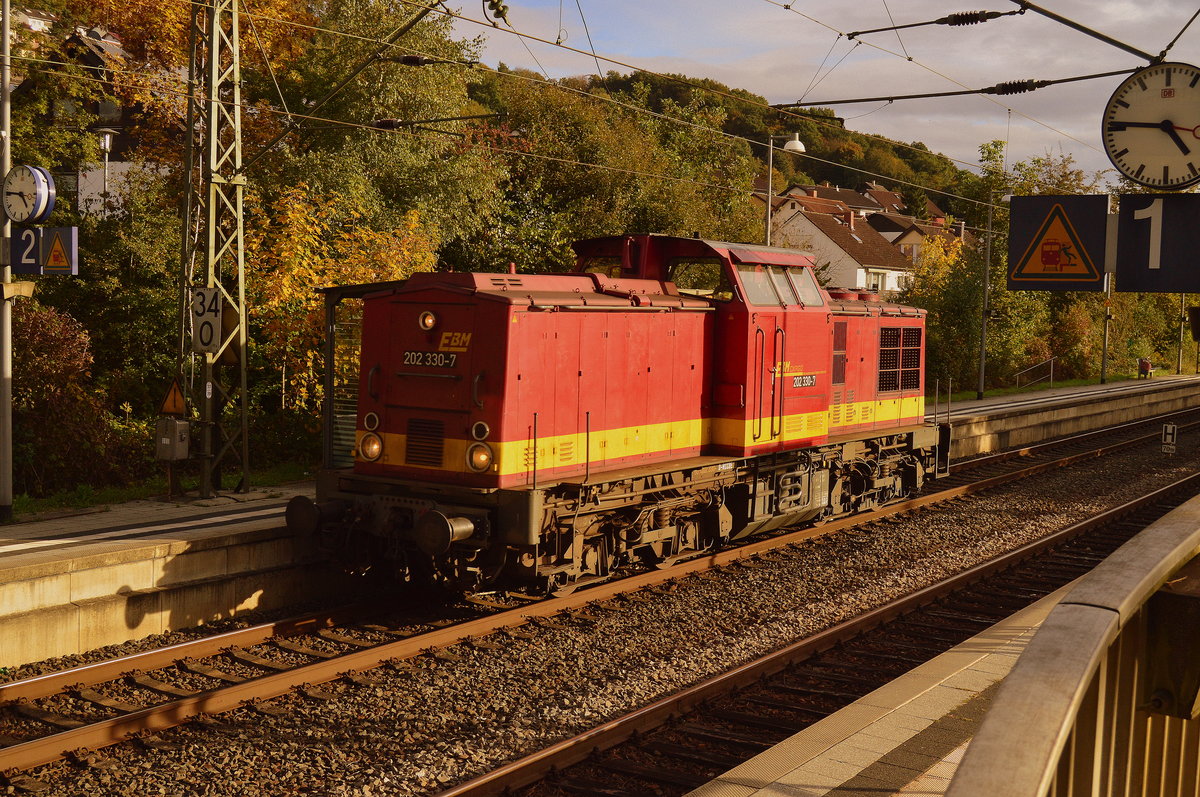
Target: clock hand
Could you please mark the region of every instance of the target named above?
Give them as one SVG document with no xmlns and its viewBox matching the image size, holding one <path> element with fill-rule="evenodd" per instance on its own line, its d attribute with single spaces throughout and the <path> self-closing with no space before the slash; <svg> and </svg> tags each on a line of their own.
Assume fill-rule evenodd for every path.
<svg viewBox="0 0 1200 797">
<path fill-rule="evenodd" d="M 1161 128 L 1172 140 L 1180 150 L 1183 155 L 1187 155 L 1191 152 L 1184 143 L 1176 131 L 1175 126 L 1170 120 L 1164 120 L 1161 124 Z"/>
<path fill-rule="evenodd" d="M 1190 154 L 1190 150 L 1178 135 L 1175 129 L 1182 129 L 1186 130 L 1189 128 L 1176 127 L 1172 121 L 1166 120 L 1157 123 L 1151 122 L 1119 121 L 1109 121 L 1107 127 L 1109 131 L 1119 132 L 1130 128 L 1139 128 L 1160 129 L 1168 135 L 1184 155 Z M 1196 135 L 1196 130 L 1192 129 L 1193 135 Z"/>
</svg>

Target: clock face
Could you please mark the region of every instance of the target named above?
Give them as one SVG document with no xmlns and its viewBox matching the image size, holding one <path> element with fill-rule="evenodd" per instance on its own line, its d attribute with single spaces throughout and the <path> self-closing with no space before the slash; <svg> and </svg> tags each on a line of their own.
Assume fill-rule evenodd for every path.
<svg viewBox="0 0 1200 797">
<path fill-rule="evenodd" d="M 52 179 L 47 171 L 38 167 L 18 165 L 9 172 L 4 181 L 3 206 L 6 214 L 12 221 L 37 223 L 44 220 L 53 208 L 54 195 Z"/>
<path fill-rule="evenodd" d="M 1121 174 L 1141 185 L 1164 190 L 1180 190 L 1200 181 L 1200 68 L 1182 63 L 1162 63 L 1142 69 L 1126 78 L 1108 101 L 1102 122 L 1102 136 L 1108 157 Z"/>
</svg>

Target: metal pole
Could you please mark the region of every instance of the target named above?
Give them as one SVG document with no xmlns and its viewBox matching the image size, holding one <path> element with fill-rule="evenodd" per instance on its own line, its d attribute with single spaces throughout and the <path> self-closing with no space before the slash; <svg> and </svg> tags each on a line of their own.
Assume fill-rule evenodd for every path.
<svg viewBox="0 0 1200 797">
<path fill-rule="evenodd" d="M 1179 340 L 1177 358 L 1177 374 L 1181 376 L 1182 372 L 1184 337 L 1184 331 L 1186 316 L 1185 302 L 1186 298 L 1186 294 L 1180 293 Z"/>
<path fill-rule="evenodd" d="M 12 280 L 9 258 L 10 250 L 11 224 L 5 213 L 0 234 L 0 280 L 5 286 L 0 294 L 0 523 L 12 520 L 13 499 L 12 418 L 12 300 L 8 296 L 7 286 Z M 0 179 L 7 175 L 11 167 L 11 105 L 10 0 L 1 0 L 0 5 L 0 38 L 2 42 L 0 46 Z"/>
<path fill-rule="evenodd" d="M 1107 379 L 1108 356 L 1110 333 L 1110 328 L 1112 317 L 1111 305 L 1112 293 L 1112 288 L 1111 273 L 1105 272 L 1104 279 L 1106 297 L 1104 309 L 1105 313 L 1103 333 L 1103 344 L 1100 383 L 1106 385 Z"/>
<path fill-rule="evenodd" d="M 773 174 L 773 137 L 768 133 L 768 162 L 766 196 L 765 227 L 765 245 L 771 246 L 771 239 L 773 192 L 772 182 Z"/>
<path fill-rule="evenodd" d="M 986 356 L 986 335 L 989 310 L 990 276 L 990 270 L 993 224 L 993 215 L 992 194 L 989 190 L 987 214 L 987 236 L 985 244 L 985 260 L 983 274 L 983 289 L 979 354 L 978 382 L 977 387 L 977 399 L 984 399 Z"/>
</svg>

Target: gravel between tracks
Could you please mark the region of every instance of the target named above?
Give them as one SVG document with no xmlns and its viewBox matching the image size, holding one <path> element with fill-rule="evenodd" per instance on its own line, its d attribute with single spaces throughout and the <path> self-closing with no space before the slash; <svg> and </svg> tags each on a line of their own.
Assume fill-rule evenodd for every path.
<svg viewBox="0 0 1200 797">
<path fill-rule="evenodd" d="M 530 628 L 533 639 L 497 638 L 499 650 L 457 647 L 458 662 L 422 658 L 407 671 L 380 669 L 378 686 L 365 687 L 339 682 L 322 686 L 334 699 L 319 702 L 292 695 L 272 702 L 289 710 L 278 717 L 241 710 L 220 716 L 223 728 L 183 728 L 161 735 L 177 749 L 143 751 L 126 744 L 102 752 L 116 767 L 83 769 L 62 762 L 29 774 L 52 785 L 45 795 L 403 795 L 432 793 L 665 695 L 1015 547 L 1194 472 L 1200 458 L 1184 452 L 1172 458 L 1147 450 L 1111 457 L 1040 477 L 1034 483 L 1011 486 L 856 532 L 811 541 L 781 561 L 761 568 L 730 567 L 711 578 L 686 577 L 674 592 L 624 604 L 621 611 L 597 611 L 597 622 L 571 621 L 566 629 Z"/>
</svg>

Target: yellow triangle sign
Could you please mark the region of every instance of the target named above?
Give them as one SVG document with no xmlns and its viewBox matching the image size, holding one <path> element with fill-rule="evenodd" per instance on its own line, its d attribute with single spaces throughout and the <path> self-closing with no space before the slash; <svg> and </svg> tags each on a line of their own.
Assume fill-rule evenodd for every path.
<svg viewBox="0 0 1200 797">
<path fill-rule="evenodd" d="M 1081 242 L 1062 205 L 1056 203 L 1052 207 L 1041 227 L 1011 273 L 1010 279 L 1043 279 L 1058 282 L 1083 282 L 1094 283 L 1101 278 L 1093 259 Z"/>
<path fill-rule="evenodd" d="M 58 235 L 51 235 L 52 241 L 46 260 L 44 270 L 49 272 L 60 271 L 71 272 L 71 264 L 61 239 Z"/>
<path fill-rule="evenodd" d="M 160 415 L 167 416 L 182 416 L 186 414 L 186 402 L 180 384 L 178 377 L 173 380 L 173 382 L 160 408 Z"/>
</svg>

